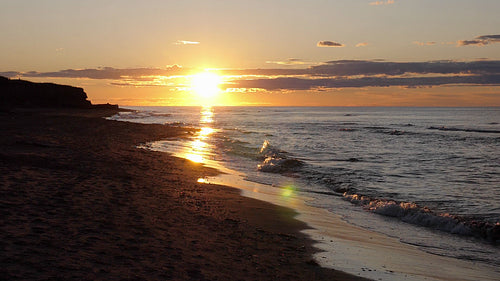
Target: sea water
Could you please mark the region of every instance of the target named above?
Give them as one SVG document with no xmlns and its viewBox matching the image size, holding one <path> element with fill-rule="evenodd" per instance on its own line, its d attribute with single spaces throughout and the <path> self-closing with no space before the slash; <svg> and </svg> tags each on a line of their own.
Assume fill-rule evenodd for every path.
<svg viewBox="0 0 500 281">
<path fill-rule="evenodd" d="M 191 140 L 167 140 L 154 143 L 155 149 L 166 151 L 188 151 L 183 156 L 196 162 L 215 161 L 244 175 L 246 181 L 260 183 L 279 190 L 299 193 L 310 199 L 307 203 L 342 216 L 343 220 L 355 225 L 391 236 L 431 253 L 500 267 L 500 121 L 500 108 L 318 107 L 129 107 L 138 111 L 121 113 L 110 118 L 115 120 L 145 123 L 154 123 L 201 128 L 200 133 L 193 136 Z"/>
</svg>

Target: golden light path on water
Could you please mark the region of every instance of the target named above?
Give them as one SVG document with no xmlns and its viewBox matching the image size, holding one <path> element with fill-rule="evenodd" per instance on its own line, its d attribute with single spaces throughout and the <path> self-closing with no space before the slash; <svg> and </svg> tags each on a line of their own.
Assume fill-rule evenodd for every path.
<svg viewBox="0 0 500 281">
<path fill-rule="evenodd" d="M 180 156 L 194 162 L 204 164 L 209 164 L 210 157 L 212 153 L 210 144 L 207 142 L 216 131 L 213 127 L 214 117 L 214 108 L 211 106 L 202 106 L 200 114 L 200 123 L 203 127 L 200 130 L 194 137 L 194 138 L 187 146 L 186 151 Z M 284 198 L 291 198 L 295 193 L 295 187 L 293 183 L 287 183 L 280 187 L 281 191 L 280 196 Z M 211 183 L 208 178 L 199 178 L 196 182 L 210 184 Z M 255 188 L 254 187 L 253 192 L 259 192 L 259 189 Z"/>
<path fill-rule="evenodd" d="M 213 108 L 210 106 L 203 106 L 201 112 L 200 124 L 204 126 L 200 130 L 195 136 L 195 137 L 190 143 L 187 150 L 184 154 L 183 157 L 197 163 L 202 163 L 206 162 L 206 157 L 211 154 L 210 147 L 207 141 L 210 137 L 216 130 L 212 128 L 213 118 Z"/>
<path fill-rule="evenodd" d="M 207 165 L 208 164 L 214 164 L 211 155 L 213 154 L 212 149 L 208 141 L 217 130 L 213 128 L 214 116 L 214 108 L 208 105 L 202 107 L 200 113 L 200 124 L 203 126 L 197 134 L 195 135 L 193 140 L 189 142 L 184 151 L 180 156 L 194 162 Z M 279 195 L 284 199 L 292 198 L 295 194 L 295 187 L 293 183 L 289 182 L 280 186 L 279 191 L 280 189 Z M 197 182 L 208 184 L 212 183 L 207 177 L 197 179 Z M 261 191 L 255 186 L 252 191 L 257 193 Z M 217 169 L 221 169 L 221 165 L 217 165 Z"/>
</svg>

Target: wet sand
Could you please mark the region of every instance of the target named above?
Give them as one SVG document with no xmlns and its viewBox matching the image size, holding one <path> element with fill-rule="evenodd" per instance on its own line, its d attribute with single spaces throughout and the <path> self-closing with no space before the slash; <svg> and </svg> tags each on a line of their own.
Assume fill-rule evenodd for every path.
<svg viewBox="0 0 500 281">
<path fill-rule="evenodd" d="M 239 173 L 220 165 L 214 161 L 207 161 L 207 165 L 216 168 L 225 173 L 214 176 L 203 178 L 207 184 L 221 184 L 240 188 L 245 196 L 296 210 L 300 214 L 295 217 L 313 228 L 302 230 L 317 242 L 313 246 L 323 250 L 314 254 L 315 260 L 322 266 L 339 270 L 355 275 L 375 280 L 394 281 L 416 281 L 425 280 L 468 281 L 485 280 L 498 281 L 500 272 L 496 266 L 465 259 L 459 259 L 428 253 L 416 246 L 403 243 L 399 239 L 356 226 L 345 221 L 341 216 L 324 209 L 314 207 L 307 203 L 313 199 L 292 192 L 285 195 L 282 189 L 245 180 Z"/>
<path fill-rule="evenodd" d="M 165 154 L 136 148 L 138 144 L 170 137 L 184 137 L 194 133 L 190 129 L 157 125 L 145 125 L 105 120 L 101 118 L 113 112 L 103 110 L 30 110 L 0 112 L 0 276 L 7 280 L 35 280 L 48 279 L 103 280 L 133 279 L 150 280 L 363 280 L 339 271 L 320 267 L 311 259 L 314 253 L 313 242 L 299 231 L 307 229 L 307 225 L 295 219 L 296 211 L 242 196 L 239 190 L 217 185 L 197 183 L 197 178 L 217 174 L 216 170 Z"/>
</svg>

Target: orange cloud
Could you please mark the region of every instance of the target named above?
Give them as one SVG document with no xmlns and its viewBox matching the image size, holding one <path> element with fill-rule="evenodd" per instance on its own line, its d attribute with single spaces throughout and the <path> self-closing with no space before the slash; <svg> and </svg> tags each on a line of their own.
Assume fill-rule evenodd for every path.
<svg viewBox="0 0 500 281">
<path fill-rule="evenodd" d="M 266 61 L 267 64 L 271 64 L 286 65 L 302 65 L 307 63 L 303 61 L 303 60 L 295 58 L 290 58 L 284 61 Z"/>
<path fill-rule="evenodd" d="M 388 0 L 386 1 L 378 1 L 370 2 L 369 5 L 375 5 L 373 6 L 383 5 L 387 5 L 394 4 L 395 1 L 393 0 Z"/>
<path fill-rule="evenodd" d="M 178 45 L 196 45 L 200 44 L 200 42 L 194 41 L 178 40 L 173 44 Z"/>
<path fill-rule="evenodd" d="M 358 47 L 363 47 L 368 46 L 368 43 L 366 42 L 361 42 L 363 43 L 359 43 L 354 46 Z"/>
<path fill-rule="evenodd" d="M 432 42 L 424 42 L 414 41 L 413 43 L 420 46 L 427 46 L 436 45 L 436 42 L 430 41 Z"/>
</svg>

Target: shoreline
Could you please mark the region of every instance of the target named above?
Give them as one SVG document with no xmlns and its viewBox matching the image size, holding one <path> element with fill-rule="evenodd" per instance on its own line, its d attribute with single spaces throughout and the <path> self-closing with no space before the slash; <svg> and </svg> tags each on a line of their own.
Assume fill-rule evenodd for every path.
<svg viewBox="0 0 500 281">
<path fill-rule="evenodd" d="M 111 112 L 80 110 L 26 110 L 0 113 L 2 134 L 0 138 L 1 211 L 2 217 L 0 234 L 2 274 L 5 278 L 36 280 L 52 278 L 73 279 L 119 279 L 123 278 L 193 280 L 233 279 L 236 275 L 241 280 L 277 279 L 282 280 L 365 280 L 342 272 L 318 266 L 310 256 L 316 252 L 311 239 L 299 231 L 308 226 L 294 218 L 298 214 L 293 210 L 242 196 L 238 189 L 214 185 L 208 186 L 195 181 L 201 177 L 217 175 L 216 170 L 162 153 L 145 151 L 135 146 L 150 141 L 194 134 L 190 129 L 160 125 L 147 125 L 104 120 Z"/>
<path fill-rule="evenodd" d="M 323 267 L 339 270 L 373 280 L 496 280 L 499 273 L 494 266 L 428 253 L 415 246 L 404 243 L 393 237 L 356 226 L 345 221 L 339 216 L 327 210 L 315 207 L 307 203 L 312 198 L 307 198 L 293 192 L 282 195 L 286 190 L 248 181 L 238 172 L 227 168 L 212 160 L 204 161 L 204 165 L 223 172 L 218 175 L 203 177 L 203 183 L 210 185 L 221 185 L 239 188 L 243 196 L 255 199 L 295 210 L 298 214 L 295 218 L 310 226 L 300 231 L 316 242 L 313 246 L 320 250 L 313 254 L 316 262 Z M 168 152 L 175 156 L 182 157 L 183 153 Z"/>
</svg>

